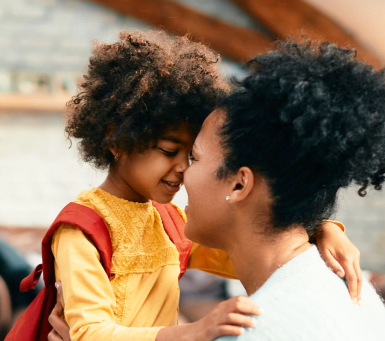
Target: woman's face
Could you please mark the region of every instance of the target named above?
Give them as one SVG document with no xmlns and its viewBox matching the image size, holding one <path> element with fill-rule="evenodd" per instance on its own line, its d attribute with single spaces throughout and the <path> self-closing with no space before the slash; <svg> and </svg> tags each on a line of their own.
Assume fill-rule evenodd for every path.
<svg viewBox="0 0 385 341">
<path fill-rule="evenodd" d="M 190 157 L 190 166 L 185 173 L 185 177 L 184 182 L 188 196 L 188 207 L 185 209 L 188 216 L 188 221 L 185 229 L 185 233 L 188 238 L 201 244 L 207 246 L 220 248 L 222 238 L 228 237 L 228 232 L 224 233 L 224 229 L 232 224 L 228 219 L 229 204 L 225 197 L 229 194 L 230 186 L 226 180 L 219 180 L 217 177 L 217 170 L 222 165 L 223 159 L 223 155 L 218 134 L 218 130 L 223 123 L 225 117 L 223 112 L 216 110 L 208 116 L 203 125 L 201 130 L 196 139 Z"/>
</svg>

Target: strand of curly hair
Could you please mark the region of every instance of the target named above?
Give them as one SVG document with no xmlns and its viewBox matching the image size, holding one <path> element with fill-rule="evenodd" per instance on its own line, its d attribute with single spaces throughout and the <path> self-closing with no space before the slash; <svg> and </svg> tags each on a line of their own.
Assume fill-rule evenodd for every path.
<svg viewBox="0 0 385 341">
<path fill-rule="evenodd" d="M 84 161 L 93 163 L 97 168 L 107 168 L 114 162 L 109 147 L 114 146 L 128 153 L 135 151 L 142 152 L 157 140 L 166 129 L 176 129 L 185 121 L 194 133 L 198 131 L 205 118 L 228 92 L 229 88 L 226 81 L 219 71 L 219 56 L 202 44 L 193 42 L 187 37 L 173 37 L 162 31 L 132 32 L 121 32 L 119 41 L 112 44 L 96 43 L 88 67 L 88 71 L 80 85 L 80 92 L 67 103 L 68 111 L 68 121 L 65 129 L 67 136 L 79 139 L 78 146 Z"/>
</svg>

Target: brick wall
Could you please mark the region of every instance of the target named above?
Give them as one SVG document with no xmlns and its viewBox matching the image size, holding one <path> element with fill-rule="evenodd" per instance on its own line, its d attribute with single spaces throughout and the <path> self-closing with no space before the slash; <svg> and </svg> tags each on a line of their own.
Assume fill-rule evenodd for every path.
<svg viewBox="0 0 385 341">
<path fill-rule="evenodd" d="M 97 40 L 105 42 L 117 41 L 119 30 L 144 29 L 149 28 L 149 25 L 134 18 L 124 16 L 87 0 L 1 0 L 0 5 L 0 93 L 11 92 L 32 93 L 37 91 L 51 93 L 56 93 L 61 90 L 73 93 L 76 89 L 77 77 L 82 73 L 86 66 L 92 49 L 92 41 Z M 197 1 L 189 1 L 188 6 L 193 2 L 205 12 L 213 16 L 213 9 L 221 7 L 216 16 L 225 19 L 233 18 L 233 22 L 241 26 L 255 26 L 247 15 L 235 7 L 230 0 L 212 0 L 207 2 Z M 223 69 L 225 73 L 236 73 L 241 71 L 236 63 L 226 62 Z M 31 81 L 41 83 L 40 89 L 29 89 L 30 79 L 36 77 L 40 78 Z"/>
<path fill-rule="evenodd" d="M 117 34 L 121 29 L 146 28 L 145 24 L 134 19 L 123 16 L 91 2 L 83 0 L 2 0 L 0 6 L 0 61 L 0 68 L 11 70 L 33 70 L 51 73 L 61 71 L 69 71 L 80 72 L 84 67 L 90 54 L 93 39 L 105 41 L 113 41 L 117 39 Z"/>
</svg>

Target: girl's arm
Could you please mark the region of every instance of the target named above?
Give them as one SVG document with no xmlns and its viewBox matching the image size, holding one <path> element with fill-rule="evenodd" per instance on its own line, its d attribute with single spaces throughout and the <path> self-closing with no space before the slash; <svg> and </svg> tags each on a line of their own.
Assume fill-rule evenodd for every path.
<svg viewBox="0 0 385 341">
<path fill-rule="evenodd" d="M 61 280 L 62 294 L 62 302 L 65 302 L 65 318 L 71 329 L 63 332 L 63 324 L 57 326 L 55 316 L 58 312 L 57 306 L 51 315 L 50 320 L 57 332 L 61 331 L 64 340 L 70 339 L 74 341 L 81 339 L 91 340 L 142 341 L 183 340 L 188 337 L 192 341 L 210 341 L 221 335 L 238 335 L 243 331 L 242 327 L 235 325 L 250 326 L 254 325 L 252 318 L 243 314 L 260 314 L 256 304 L 247 298 L 235 298 L 219 305 L 209 314 L 201 320 L 194 323 L 173 327 L 125 327 L 117 324 L 114 319 L 113 307 L 115 302 L 115 297 L 108 278 L 103 269 L 98 251 L 79 229 L 69 226 L 63 226 L 58 229 L 53 238 L 52 249 L 56 263 L 55 270 L 58 280 Z M 51 340 L 57 340 L 58 335 L 53 331 L 50 335 Z"/>
<path fill-rule="evenodd" d="M 238 296 L 220 303 L 213 311 L 200 320 L 195 322 L 173 327 L 167 327 L 160 329 L 156 337 L 156 341 L 167 341 L 171 340 L 186 341 L 210 341 L 225 335 L 241 335 L 244 331 L 244 327 L 251 327 L 255 325 L 256 320 L 249 316 L 243 314 L 256 315 L 261 315 L 261 310 L 257 307 L 253 301 L 245 297 Z M 48 341 L 71 341 L 69 328 L 63 318 L 63 307 L 60 299 L 55 306 L 49 318 L 49 321 L 53 328 L 48 337 Z M 58 287 L 59 296 L 62 297 L 61 285 L 58 283 Z M 238 313 L 242 310 L 242 314 Z"/>
<path fill-rule="evenodd" d="M 326 264 L 341 278 L 346 277 L 348 284 L 348 288 L 353 302 L 360 303 L 360 297 L 362 282 L 362 274 L 360 266 L 360 252 L 350 241 L 344 232 L 345 228 L 343 224 L 337 221 L 325 220 L 322 226 L 321 231 L 315 238 L 316 243 L 319 251 Z M 227 254 L 221 250 L 211 249 L 198 244 L 194 243 L 190 256 L 188 268 L 193 269 L 198 269 L 219 276 L 228 278 L 237 279 L 237 275 Z M 185 221 L 187 221 L 187 217 L 184 211 L 174 204 Z"/>
<path fill-rule="evenodd" d="M 320 231 L 315 238 L 318 249 L 322 257 L 328 266 L 338 275 L 342 278 L 346 277 L 348 284 L 348 288 L 353 302 L 359 303 L 362 283 L 362 274 L 360 266 L 360 252 L 350 241 L 344 232 L 344 227 L 341 223 L 329 220 L 325 220 Z M 224 251 L 213 249 L 194 243 L 190 256 L 188 268 L 197 269 L 227 278 L 237 278 L 231 262 L 228 256 Z"/>
<path fill-rule="evenodd" d="M 193 242 L 188 263 L 188 269 L 196 269 L 222 277 L 233 279 L 239 279 L 235 271 L 232 263 L 227 253 L 222 250 L 209 248 Z"/>
<path fill-rule="evenodd" d="M 173 327 L 164 328 L 160 330 L 155 341 L 168 341 L 172 340 L 185 341 L 209 341 L 214 340 L 221 336 L 228 335 L 240 335 L 244 333 L 246 327 L 253 327 L 257 321 L 253 318 L 245 315 L 261 315 L 261 310 L 257 307 L 253 301 L 246 297 L 238 296 L 222 302 L 207 315 L 196 322 Z"/>
<path fill-rule="evenodd" d="M 343 224 L 337 225 L 335 222 L 326 220 L 322 225 L 321 232 L 317 234 L 315 238 L 317 247 L 322 257 L 328 266 L 341 278 L 346 278 L 350 295 L 354 303 L 360 304 L 360 298 L 362 282 L 362 273 L 360 265 L 360 252 L 350 240 L 344 232 Z"/>
<path fill-rule="evenodd" d="M 52 242 L 52 249 L 55 259 L 55 272 L 57 280 L 61 281 L 63 290 L 63 298 L 65 302 L 65 318 L 70 328 L 70 333 L 72 341 L 82 340 L 93 341 L 108 340 L 112 339 L 116 341 L 154 341 L 160 327 L 132 327 L 128 328 L 117 324 L 114 317 L 115 296 L 110 281 L 101 264 L 99 252 L 95 247 L 78 228 L 68 225 L 63 225 L 55 232 Z"/>
</svg>

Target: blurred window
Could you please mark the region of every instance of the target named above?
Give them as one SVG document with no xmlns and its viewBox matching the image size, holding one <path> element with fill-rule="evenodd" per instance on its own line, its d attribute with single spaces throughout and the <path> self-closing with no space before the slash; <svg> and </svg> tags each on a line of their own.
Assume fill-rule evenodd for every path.
<svg viewBox="0 0 385 341">
<path fill-rule="evenodd" d="M 51 80 L 49 75 L 45 74 L 29 72 L 18 72 L 16 78 L 16 88 L 17 92 L 24 94 L 47 94 L 51 92 Z"/>
<path fill-rule="evenodd" d="M 12 77 L 11 72 L 7 71 L 4 71 L 0 70 L 0 93 L 8 93 L 12 91 Z"/>
<path fill-rule="evenodd" d="M 53 81 L 53 90 L 55 94 L 68 95 L 75 95 L 77 90 L 77 86 L 79 77 L 79 74 L 68 72 L 57 72 L 59 73 L 55 73 Z"/>
</svg>

